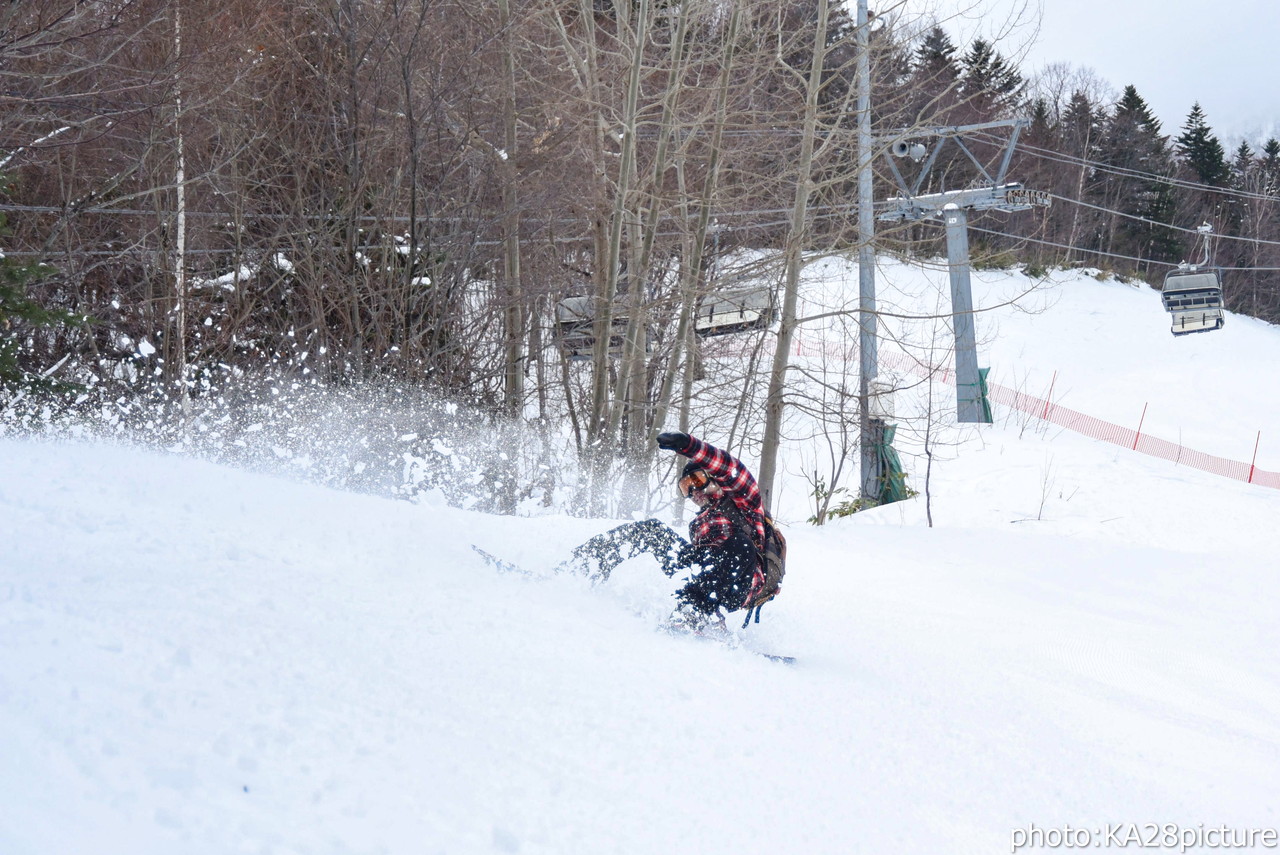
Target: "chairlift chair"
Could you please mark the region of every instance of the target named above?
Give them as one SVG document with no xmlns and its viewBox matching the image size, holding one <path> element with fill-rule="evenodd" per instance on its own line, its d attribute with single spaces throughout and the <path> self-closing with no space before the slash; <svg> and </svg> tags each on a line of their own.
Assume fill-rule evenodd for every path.
<svg viewBox="0 0 1280 855">
<path fill-rule="evenodd" d="M 595 342 L 595 314 L 593 298 L 588 296 L 568 296 L 559 301 L 555 308 L 557 339 L 558 343 L 568 359 L 574 361 L 592 359 Z M 611 331 L 609 345 L 609 356 L 620 355 L 624 346 L 627 317 L 614 314 L 611 320 Z"/>
<path fill-rule="evenodd" d="M 1217 269 L 1202 270 L 1194 266 L 1172 271 L 1165 276 L 1162 292 L 1162 301 L 1166 310 L 1172 315 L 1172 334 L 1176 336 L 1221 329 L 1225 322 L 1221 276 Z"/>
<path fill-rule="evenodd" d="M 750 290 L 712 295 L 702 302 L 695 317 L 695 333 L 705 338 L 765 328 L 773 321 L 772 293 L 768 287 L 758 287 Z"/>
</svg>

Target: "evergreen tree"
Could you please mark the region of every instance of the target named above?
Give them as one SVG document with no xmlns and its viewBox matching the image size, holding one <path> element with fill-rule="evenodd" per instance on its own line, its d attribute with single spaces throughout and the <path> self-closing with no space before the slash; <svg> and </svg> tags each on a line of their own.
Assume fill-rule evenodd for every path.
<svg viewBox="0 0 1280 855">
<path fill-rule="evenodd" d="M 1038 97 L 1032 102 L 1030 116 L 1030 123 L 1026 132 L 1026 142 L 1039 147 L 1045 147 L 1053 142 L 1057 129 L 1053 122 L 1052 112 L 1046 99 L 1042 97 Z"/>
<path fill-rule="evenodd" d="M 1262 151 L 1262 157 L 1260 165 L 1265 181 L 1264 185 L 1266 193 L 1274 194 L 1280 191 L 1280 140 L 1271 137 L 1264 145 Z"/>
<path fill-rule="evenodd" d="M 1218 256 L 1215 263 L 1241 267 L 1258 267 L 1260 262 L 1257 244 L 1252 242 L 1259 239 L 1262 226 L 1260 203 L 1252 197 L 1262 191 L 1262 178 L 1259 161 L 1247 142 L 1241 142 L 1234 153 L 1231 164 L 1231 187 L 1241 193 L 1225 198 L 1226 213 L 1224 228 L 1226 233 L 1247 238 L 1251 242 L 1229 241 L 1217 246 Z"/>
<path fill-rule="evenodd" d="M 960 69 L 956 60 L 957 48 L 942 27 L 934 26 L 915 49 L 911 78 L 908 82 L 904 125 L 910 126 L 926 120 L 931 124 L 961 124 L 965 118 L 959 109 L 960 103 L 958 84 Z M 923 192 L 935 192 L 956 176 L 957 159 L 963 156 L 952 146 L 947 146 L 929 174 Z"/>
<path fill-rule="evenodd" d="M 901 33 L 890 27 L 872 28 L 870 35 L 872 90 L 876 95 L 871 102 L 873 126 L 886 128 L 907 126 L 914 123 L 918 117 L 907 112 L 914 98 L 912 84 L 915 67 L 915 46 L 903 38 Z"/>
<path fill-rule="evenodd" d="M 9 393 L 26 390 L 57 388 L 58 384 L 46 379 L 26 366 L 24 347 L 27 332 L 33 328 L 52 326 L 76 320 L 67 313 L 47 309 L 26 295 L 27 284 L 45 276 L 48 272 L 38 267 L 17 264 L 6 257 L 0 260 L 0 400 Z"/>
<path fill-rule="evenodd" d="M 1097 152 L 1103 133 L 1106 120 L 1105 114 L 1084 92 L 1077 90 L 1072 95 L 1063 113 L 1058 129 L 1059 143 L 1063 151 L 1083 160 L 1092 160 Z"/>
<path fill-rule="evenodd" d="M 1251 166 L 1255 155 L 1247 141 L 1242 141 L 1234 156 L 1233 163 L 1234 168 L 1241 172 L 1248 172 L 1247 167 Z"/>
<path fill-rule="evenodd" d="M 825 69 L 823 87 L 820 93 L 820 103 L 825 106 L 843 101 L 854 82 L 856 54 L 855 49 L 856 23 L 844 4 L 832 2 L 828 4 L 826 37 L 824 43 L 827 52 L 824 61 Z M 806 73 L 812 61 L 815 48 L 813 37 L 819 17 L 819 4 L 814 0 L 786 0 L 781 6 L 788 32 L 797 32 L 798 37 L 788 42 L 788 49 L 784 56 L 786 64 L 801 74 Z"/>
<path fill-rule="evenodd" d="M 975 106 L 979 114 L 988 118 L 994 117 L 1013 103 L 1022 89 L 1024 81 L 1020 73 L 995 50 L 992 44 L 982 39 L 976 39 L 959 63 L 962 69 L 960 80 L 961 94 Z"/>
<path fill-rule="evenodd" d="M 961 72 L 956 60 L 956 46 L 941 27 L 934 26 L 915 49 L 910 86 L 911 98 L 909 112 L 915 115 L 935 115 L 945 120 L 947 111 L 958 101 L 957 85 Z"/>
<path fill-rule="evenodd" d="M 1242 141 L 1232 158 L 1231 171 L 1232 175 L 1231 186 L 1237 189 L 1245 189 L 1254 183 L 1251 180 L 1258 168 L 1259 164 L 1253 151 L 1246 141 Z"/>
<path fill-rule="evenodd" d="M 59 325 L 81 323 L 83 319 L 69 312 L 45 307 L 27 295 L 27 285 L 50 275 L 49 267 L 42 265 L 26 265 L 19 263 L 0 252 L 0 401 L 5 400 L 9 395 L 25 391 L 67 389 L 67 385 L 45 378 L 30 365 L 32 359 L 28 343 L 34 331 Z M 8 232 L 4 214 L 0 212 L 0 236 Z"/>
<path fill-rule="evenodd" d="M 1027 187 L 1059 194 L 1062 190 L 1055 180 L 1058 164 L 1037 154 L 1034 150 L 1049 151 L 1056 147 L 1057 129 L 1052 111 L 1047 100 L 1041 97 L 1034 100 L 1031 105 L 1029 125 L 1020 138 L 1021 146 L 1015 149 L 1011 173 Z M 1051 206 L 1032 212 L 1027 216 L 1019 218 L 1015 227 L 1022 235 L 1033 229 L 1040 237 L 1049 235 L 1049 225 L 1059 214 Z M 1038 244 L 1028 244 L 1024 251 L 1023 259 L 1034 267 L 1045 267 L 1059 260 L 1055 249 Z"/>
<path fill-rule="evenodd" d="M 1075 90 L 1068 101 L 1056 130 L 1053 148 L 1079 160 L 1078 164 L 1059 164 L 1054 173 L 1053 190 L 1057 195 L 1073 200 L 1087 200 L 1097 195 L 1099 174 L 1089 163 L 1097 158 L 1106 123 L 1106 112 L 1082 90 Z M 1100 248 L 1105 232 L 1105 221 L 1101 212 L 1078 205 L 1055 206 L 1055 215 L 1063 230 L 1063 242 L 1072 247 Z M 1070 253 L 1066 260 L 1075 260 Z"/>
<path fill-rule="evenodd" d="M 929 79 L 938 78 L 946 79 L 949 84 L 959 78 L 959 70 L 955 58 L 957 47 L 941 27 L 935 26 L 925 37 L 916 51 L 915 63 L 918 76 Z"/>
<path fill-rule="evenodd" d="M 1182 218 L 1192 225 L 1207 221 L 1220 233 L 1237 234 L 1242 214 L 1237 199 L 1207 188 L 1228 188 L 1232 186 L 1233 173 L 1224 148 L 1209 126 L 1200 105 L 1195 103 L 1176 142 L 1177 150 L 1186 178 L 1204 185 L 1207 189 L 1189 189 L 1182 193 Z"/>
<path fill-rule="evenodd" d="M 1128 84 L 1116 105 L 1099 143 L 1098 160 L 1112 169 L 1101 170 L 1095 191 L 1095 201 L 1111 210 L 1159 223 L 1172 224 L 1175 211 L 1175 198 L 1172 185 L 1167 180 L 1174 168 L 1166 137 L 1162 135 L 1160 124 L 1134 86 Z M 1158 261 L 1181 260 L 1182 242 L 1177 232 L 1125 217 L 1112 216 L 1106 232 L 1103 249 L 1120 254 Z"/>
<path fill-rule="evenodd" d="M 1177 139 L 1178 152 L 1189 166 L 1201 183 L 1216 187 L 1228 187 L 1231 173 L 1222 144 L 1210 129 L 1200 105 L 1195 103 L 1183 127 L 1183 132 Z"/>
<path fill-rule="evenodd" d="M 1233 189 L 1250 193 L 1257 192 L 1256 181 L 1257 162 L 1253 151 L 1247 142 L 1242 142 L 1234 154 L 1228 169 L 1228 185 Z M 1223 227 L 1228 234 L 1239 235 L 1251 208 L 1246 197 L 1235 195 L 1223 198 L 1221 208 L 1225 216 Z"/>
</svg>

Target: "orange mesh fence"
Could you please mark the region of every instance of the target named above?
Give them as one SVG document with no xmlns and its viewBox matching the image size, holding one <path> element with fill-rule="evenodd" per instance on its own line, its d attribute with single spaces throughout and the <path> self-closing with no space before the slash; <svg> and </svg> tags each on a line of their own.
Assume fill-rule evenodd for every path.
<svg viewBox="0 0 1280 855">
<path fill-rule="evenodd" d="M 1280 473 L 1260 469 L 1254 464 L 1224 458 L 1186 447 L 1161 438 L 1099 419 L 1041 398 L 997 384 L 988 383 L 988 398 L 992 403 L 1007 407 L 1092 438 L 1127 448 L 1134 451 L 1214 474 L 1261 486 L 1280 489 Z M 902 354 L 883 352 L 878 357 L 879 364 L 922 377 L 936 375 L 948 384 L 955 385 L 955 374 L 950 368 L 935 368 Z M 856 348 L 840 347 L 800 340 L 797 335 L 795 349 L 796 356 L 816 356 L 845 360 L 856 358 Z"/>
</svg>

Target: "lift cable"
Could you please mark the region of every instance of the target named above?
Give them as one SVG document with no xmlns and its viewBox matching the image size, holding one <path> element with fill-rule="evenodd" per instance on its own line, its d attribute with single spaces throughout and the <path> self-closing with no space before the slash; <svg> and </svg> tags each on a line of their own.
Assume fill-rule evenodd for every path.
<svg viewBox="0 0 1280 855">
<path fill-rule="evenodd" d="M 1280 194 L 1256 193 L 1240 189 L 1203 184 L 1174 177 L 1155 174 L 1091 160 L 1064 153 L 1029 145 L 1024 142 L 1018 148 L 1027 151 L 1038 158 L 1075 166 L 1087 166 L 1099 171 L 1123 177 L 1148 179 L 1180 188 L 1270 202 L 1280 202 Z M 985 141 L 995 144 L 1001 142 L 998 138 L 992 137 Z"/>
</svg>

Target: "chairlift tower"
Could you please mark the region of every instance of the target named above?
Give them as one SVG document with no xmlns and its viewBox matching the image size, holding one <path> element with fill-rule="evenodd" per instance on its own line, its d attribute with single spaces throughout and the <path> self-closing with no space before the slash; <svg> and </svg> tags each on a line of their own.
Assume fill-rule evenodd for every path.
<svg viewBox="0 0 1280 855">
<path fill-rule="evenodd" d="M 1006 183 L 1006 176 L 1018 136 L 1029 120 L 1020 118 L 978 124 L 905 131 L 891 136 L 886 157 L 901 194 L 887 199 L 879 220 L 903 222 L 937 218 L 943 221 L 946 235 L 950 278 L 956 370 L 957 420 L 963 423 L 987 423 L 990 419 L 984 402 L 978 365 L 972 301 L 967 227 L 969 211 L 1024 211 L 1036 206 L 1050 206 L 1051 198 L 1047 191 L 1029 190 L 1019 183 Z M 928 194 L 919 194 L 941 150 L 952 140 L 978 169 L 986 183 L 969 188 Z M 1011 130 L 995 169 L 990 171 L 963 142 L 965 134 L 1006 128 Z M 907 182 L 894 157 L 924 162 L 912 182 Z M 922 143 L 918 139 L 933 139 L 932 151 Z"/>
</svg>

